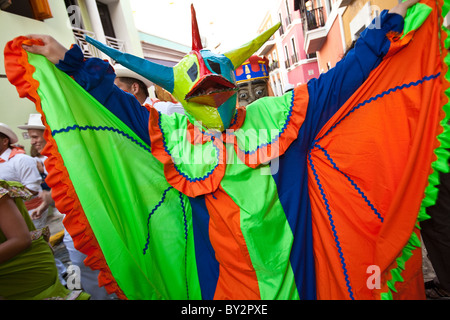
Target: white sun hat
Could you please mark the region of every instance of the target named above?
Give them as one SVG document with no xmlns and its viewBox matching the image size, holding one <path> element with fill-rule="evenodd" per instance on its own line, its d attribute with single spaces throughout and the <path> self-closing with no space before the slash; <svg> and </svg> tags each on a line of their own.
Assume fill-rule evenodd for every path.
<svg viewBox="0 0 450 320">
<path fill-rule="evenodd" d="M 32 129 L 43 130 L 45 129 L 45 127 L 42 122 L 41 118 L 41 114 L 30 114 L 29 117 L 28 123 L 25 125 L 21 125 L 17 127 L 24 130 Z"/>
<path fill-rule="evenodd" d="M 3 123 L 0 123 L 0 133 L 2 133 L 8 137 L 10 139 L 10 143 L 13 144 L 18 142 L 18 138 L 16 134 L 13 132 L 9 126 Z"/>
<path fill-rule="evenodd" d="M 135 72 L 119 64 L 115 64 L 114 66 L 115 74 L 116 72 L 116 77 L 120 78 L 121 77 L 125 77 L 137 79 L 143 82 L 146 86 L 148 88 L 154 84 L 149 80 Z"/>
</svg>

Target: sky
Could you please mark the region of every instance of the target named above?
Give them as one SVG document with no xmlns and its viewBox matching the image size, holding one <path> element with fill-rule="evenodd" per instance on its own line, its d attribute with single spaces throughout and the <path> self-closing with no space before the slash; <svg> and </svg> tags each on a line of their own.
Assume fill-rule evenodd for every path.
<svg viewBox="0 0 450 320">
<path fill-rule="evenodd" d="M 267 12 L 271 10 L 278 2 L 277 0 L 130 0 L 132 10 L 136 26 L 138 30 L 174 41 L 191 47 L 192 36 L 191 27 L 191 2 L 194 6 L 201 36 L 208 39 L 208 48 L 222 53 L 239 47 L 256 37 L 257 32 Z"/>
</svg>

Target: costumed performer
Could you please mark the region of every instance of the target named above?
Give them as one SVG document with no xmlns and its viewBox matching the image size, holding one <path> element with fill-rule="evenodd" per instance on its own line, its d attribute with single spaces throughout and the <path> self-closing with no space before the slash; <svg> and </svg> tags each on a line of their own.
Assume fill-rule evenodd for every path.
<svg viewBox="0 0 450 320">
<path fill-rule="evenodd" d="M 269 81 L 268 59 L 264 57 L 260 57 L 255 54 L 248 59 L 239 67 L 235 71 L 236 83 L 238 87 L 238 105 L 244 107 L 260 98 L 268 96 L 274 96 Z"/>
<path fill-rule="evenodd" d="M 417 237 L 419 213 L 432 162 L 444 101 L 443 33 L 439 32 L 443 6 L 441 1 L 426 0 L 412 9 L 403 28 L 406 9 L 418 1 L 410 0 L 380 14 L 378 28 L 366 28 L 352 51 L 330 71 L 282 96 L 261 98 L 244 108 L 236 108 L 237 98 L 234 71 L 276 31 L 278 24 L 241 48 L 219 55 L 203 49 L 193 8 L 193 51 L 171 69 L 109 48 L 91 39 L 87 39 L 120 63 L 168 90 L 185 107 L 185 115 L 164 115 L 151 108 L 148 113 L 135 98 L 131 99 L 113 84 L 115 76 L 110 65 L 99 59 L 85 59 L 77 45 L 67 50 L 49 37 L 33 35 L 12 40 L 5 49 L 5 61 L 8 78 L 23 96 L 32 99 L 44 117 L 49 148 L 45 150 L 54 164 L 47 183 L 61 191 L 62 196 L 54 200 L 67 214 L 66 227 L 82 250 L 91 251 L 89 264 L 101 270 L 99 281 L 122 298 L 133 299 L 410 299 L 424 298 L 420 243 Z M 70 98 L 61 99 L 51 93 L 57 88 Z M 417 51 L 431 53 L 428 59 L 417 59 Z M 378 276 L 370 277 L 368 270 L 375 265 Z M 91 145 L 85 156 L 80 156 L 85 144 Z M 91 94 L 86 94 L 74 84 L 73 79 Z M 80 177 L 80 169 L 89 173 Z M 21 51 L 22 44 L 30 54 Z M 398 71 L 408 67 L 408 73 Z"/>
</svg>

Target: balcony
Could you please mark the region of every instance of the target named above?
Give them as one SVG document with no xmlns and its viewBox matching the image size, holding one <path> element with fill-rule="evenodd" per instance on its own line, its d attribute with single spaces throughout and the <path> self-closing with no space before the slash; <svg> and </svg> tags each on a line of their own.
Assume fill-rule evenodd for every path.
<svg viewBox="0 0 450 320">
<path fill-rule="evenodd" d="M 264 56 L 268 54 L 272 49 L 274 46 L 276 42 L 275 41 L 275 37 L 272 35 L 263 45 L 259 50 L 258 53 L 258 55 Z"/>
<path fill-rule="evenodd" d="M 106 45 L 115 49 L 122 52 L 125 52 L 125 42 L 121 40 L 112 37 L 106 36 L 105 35 L 106 41 Z"/>
<path fill-rule="evenodd" d="M 85 57 L 88 58 L 95 57 L 100 58 L 104 58 L 99 50 L 85 40 L 86 35 L 94 39 L 96 39 L 95 33 L 90 31 L 78 28 L 72 27 L 72 29 L 76 43 L 81 49 Z M 125 45 L 124 41 L 114 38 L 106 36 L 106 45 L 120 51 L 125 52 Z M 113 63 L 115 62 L 110 61 Z"/>
<path fill-rule="evenodd" d="M 323 44 L 326 39 L 327 33 L 325 26 L 325 21 L 323 11 L 323 6 L 318 8 L 309 10 L 304 10 L 302 14 L 302 19 L 304 36 L 305 40 L 305 50 L 307 54 L 311 54 L 317 51 L 319 51 Z"/>
<path fill-rule="evenodd" d="M 269 72 L 271 72 L 279 68 L 279 62 L 275 60 L 272 62 L 273 63 L 269 65 Z"/>
<path fill-rule="evenodd" d="M 86 35 L 90 37 L 95 39 L 95 35 L 93 32 L 78 28 L 72 27 L 72 29 L 76 43 L 81 49 L 83 53 L 86 58 L 97 57 L 101 57 L 99 51 L 93 46 L 86 41 L 85 38 Z"/>
</svg>

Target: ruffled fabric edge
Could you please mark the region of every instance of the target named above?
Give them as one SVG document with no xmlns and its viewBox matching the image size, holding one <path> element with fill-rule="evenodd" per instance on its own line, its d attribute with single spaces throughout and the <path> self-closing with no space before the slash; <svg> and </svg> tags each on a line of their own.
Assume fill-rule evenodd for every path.
<svg viewBox="0 0 450 320">
<path fill-rule="evenodd" d="M 212 142 L 218 151 L 217 166 L 202 178 L 194 179 L 188 177 L 179 171 L 173 161 L 172 156 L 164 141 L 164 128 L 161 127 L 161 116 L 157 110 L 153 108 L 149 108 L 150 113 L 149 130 L 152 148 L 152 153 L 164 166 L 164 173 L 167 180 L 174 188 L 188 196 L 192 197 L 212 193 L 217 190 L 225 174 L 227 157 L 224 142 L 234 144 L 234 149 L 239 158 L 244 164 L 253 169 L 284 154 L 293 141 L 298 138 L 298 133 L 305 119 L 309 100 L 309 93 L 306 85 L 302 85 L 294 89 L 290 103 L 288 115 L 283 127 L 280 130 L 280 134 L 275 140 L 268 144 L 259 146 L 255 152 L 247 153 L 239 148 L 238 140 L 233 132 L 240 129 L 246 119 L 246 108 L 238 108 L 235 118 L 229 129 L 222 133 L 214 134 L 205 131 L 190 123 L 189 122 L 186 131 L 189 141 L 193 144 L 203 144 L 207 142 Z"/>
<path fill-rule="evenodd" d="M 449 100 L 450 96 L 450 72 L 448 68 L 450 61 L 450 54 L 447 49 L 450 47 L 450 31 L 443 26 L 441 27 L 441 56 L 444 62 L 443 67 L 440 77 L 444 87 L 441 93 L 441 102 L 442 108 L 440 116 L 441 120 L 436 132 L 436 147 L 434 151 L 434 160 L 431 165 L 431 172 L 428 178 L 428 182 L 417 218 L 415 229 L 412 233 L 410 238 L 388 272 L 389 278 L 386 283 L 387 287 L 385 291 L 380 293 L 381 300 L 392 300 L 394 296 L 398 291 L 396 285 L 404 281 L 402 274 L 406 269 L 405 266 L 413 255 L 413 251 L 421 248 L 421 241 L 419 235 L 420 227 L 420 223 L 431 218 L 426 212 L 427 208 L 435 205 L 439 189 L 440 179 L 439 177 L 440 173 L 447 173 L 450 169 L 449 163 L 450 153 L 450 104 Z M 439 8 L 443 7 L 442 0 L 437 0 Z M 411 36 L 411 33 L 405 36 L 405 40 Z"/>
<path fill-rule="evenodd" d="M 40 41 L 20 36 L 7 43 L 4 50 L 5 60 L 5 69 L 8 80 L 15 86 L 21 98 L 27 98 L 35 103 L 36 109 L 41 115 L 43 124 L 45 125 L 44 136 L 47 142 L 42 154 L 48 157 L 45 164 L 48 174 L 46 182 L 52 190 L 52 197 L 58 210 L 65 215 L 63 222 L 74 242 L 75 248 L 88 256 L 83 263 L 94 270 L 99 270 L 99 277 L 98 275 L 99 286 L 104 286 L 108 293 L 115 293 L 119 299 L 127 299 L 125 295 L 118 285 L 113 276 L 91 227 L 84 212 L 68 173 L 61 155 L 58 150 L 56 142 L 51 134 L 51 130 L 46 121 L 46 118 L 41 105 L 41 100 L 38 94 L 39 82 L 33 78 L 35 67 L 28 63 L 28 53 L 22 48 L 22 44 L 41 44 Z"/>
<path fill-rule="evenodd" d="M 226 166 L 225 161 L 226 157 L 225 148 L 219 144 L 222 143 L 216 139 L 210 139 L 218 151 L 217 164 L 215 168 L 204 176 L 204 177 L 192 179 L 180 172 L 177 168 L 168 149 L 165 144 L 164 136 L 164 132 L 161 126 L 161 115 L 153 106 L 150 110 L 149 131 L 151 143 L 151 150 L 153 155 L 163 164 L 165 177 L 169 184 L 179 191 L 188 196 L 193 197 L 214 192 L 218 187 L 225 173 Z M 189 130 L 188 128 L 185 133 L 188 134 Z"/>
<path fill-rule="evenodd" d="M 309 99 L 309 93 L 306 83 L 295 88 L 293 92 L 289 107 L 289 112 L 285 124 L 280 130 L 279 136 L 273 141 L 265 145 L 258 146 L 255 152 L 248 153 L 239 148 L 238 139 L 229 136 L 232 136 L 227 134 L 227 140 L 233 139 L 235 151 L 241 161 L 251 168 L 255 168 L 276 158 L 284 154 L 295 139 L 297 139 L 299 131 L 305 119 L 307 111 Z"/>
</svg>

